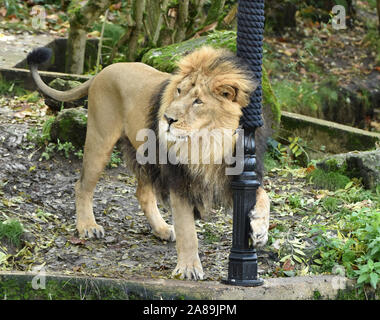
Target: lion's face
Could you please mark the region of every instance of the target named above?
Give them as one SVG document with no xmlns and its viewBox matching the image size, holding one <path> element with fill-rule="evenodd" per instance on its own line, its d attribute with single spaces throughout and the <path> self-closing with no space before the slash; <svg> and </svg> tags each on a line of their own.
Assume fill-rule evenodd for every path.
<svg viewBox="0 0 380 320">
<path fill-rule="evenodd" d="M 205 129 L 212 130 L 221 128 L 234 130 L 238 127 L 240 117 L 242 113 L 242 106 L 235 101 L 236 95 L 236 89 L 229 86 L 222 88 L 215 88 L 212 92 L 212 80 L 202 75 L 195 79 L 190 76 L 175 81 L 176 87 L 173 82 L 172 100 L 170 104 L 163 110 L 163 114 L 160 120 L 160 129 L 166 132 L 169 140 L 175 140 L 189 135 L 193 132 Z"/>
<path fill-rule="evenodd" d="M 235 57 L 223 50 L 216 50 L 205 46 L 183 58 L 179 63 L 179 72 L 172 76 L 171 80 L 165 90 L 159 115 L 159 123 L 160 139 L 173 143 L 190 139 L 200 132 L 214 132 L 218 130 L 229 131 L 231 137 L 239 125 L 239 121 L 242 114 L 242 108 L 248 104 L 250 95 L 255 87 L 249 73 L 236 64 Z"/>
</svg>

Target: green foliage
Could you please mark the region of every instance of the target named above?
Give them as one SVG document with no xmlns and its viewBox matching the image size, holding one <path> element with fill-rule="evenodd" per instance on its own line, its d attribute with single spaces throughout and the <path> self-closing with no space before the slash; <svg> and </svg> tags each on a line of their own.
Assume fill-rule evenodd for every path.
<svg viewBox="0 0 380 320">
<path fill-rule="evenodd" d="M 289 204 L 292 208 L 300 208 L 302 205 L 302 200 L 300 196 L 301 195 L 292 195 L 288 198 Z"/>
<path fill-rule="evenodd" d="M 105 25 L 103 38 L 102 49 L 102 64 L 105 65 L 121 61 L 125 61 L 126 59 L 125 53 L 127 49 L 127 45 L 121 46 L 119 49 L 119 54 L 118 61 L 109 61 L 113 48 L 118 42 L 120 38 L 124 35 L 125 31 L 124 27 L 120 25 L 112 23 L 106 23 Z M 95 23 L 93 30 L 101 32 L 102 26 L 103 23 Z"/>
<path fill-rule="evenodd" d="M 23 225 L 17 220 L 11 219 L 10 219 L 0 222 L 0 240 L 4 239 L 8 241 L 13 245 L 15 246 L 19 246 L 20 244 L 20 238 L 24 231 Z"/>
<path fill-rule="evenodd" d="M 115 168 L 119 166 L 122 163 L 121 152 L 116 149 L 116 147 L 114 147 L 114 149 L 111 155 L 109 162 L 107 166 L 110 168 Z"/>
<path fill-rule="evenodd" d="M 357 280 L 358 285 L 362 285 L 366 283 L 370 283 L 371 286 L 375 289 L 376 289 L 379 282 L 380 274 L 380 262 L 378 262 L 374 263 L 372 259 L 369 259 L 366 264 L 359 267 L 359 269 L 354 272 L 359 276 Z M 378 246 L 380 246 L 380 242 L 379 240 Z"/>
<path fill-rule="evenodd" d="M 264 166 L 267 172 L 271 171 L 271 170 L 280 166 L 279 162 L 272 157 L 267 151 L 264 156 Z"/>
<path fill-rule="evenodd" d="M 330 223 L 330 227 L 319 225 L 314 226 L 312 232 L 319 234 L 316 239 L 318 248 L 315 254 L 320 257 L 314 261 L 320 264 L 322 271 L 332 272 L 340 266 L 344 267 L 345 272 L 349 277 L 357 279 L 358 286 L 369 284 L 375 289 L 378 287 L 380 274 L 380 211 L 378 206 L 367 207 L 359 206 L 351 210 L 343 210 L 332 217 L 334 221 Z M 335 226 L 335 230 L 331 229 Z"/>
<path fill-rule="evenodd" d="M 28 91 L 19 86 L 14 82 L 12 83 L 10 83 L 0 78 L 0 93 L 1 95 L 10 96 L 24 96 L 28 94 Z"/>
<path fill-rule="evenodd" d="M 49 142 L 50 140 L 50 132 L 51 126 L 55 119 L 55 117 L 49 117 L 45 122 L 41 130 L 40 130 L 36 128 L 30 128 L 27 134 L 27 139 L 30 141 L 34 142 L 38 145 L 42 146 Z"/>
<path fill-rule="evenodd" d="M 290 80 L 286 81 L 277 81 L 272 84 L 273 89 L 283 109 L 288 111 L 316 116 L 322 112 L 322 107 L 338 101 L 338 90 L 336 78 L 331 77 L 319 83 L 312 82 L 307 79 L 303 79 L 299 82 Z"/>
<path fill-rule="evenodd" d="M 72 143 L 71 142 L 67 142 L 61 143 L 58 138 L 57 145 L 57 150 L 63 152 L 66 158 L 69 158 L 69 155 L 70 153 L 75 151 L 76 150 Z"/>
<path fill-rule="evenodd" d="M 42 127 L 42 129 L 36 128 L 34 127 L 29 129 L 28 133 L 27 134 L 27 138 L 28 140 L 33 142 L 40 146 L 42 146 L 46 144 L 50 141 L 50 132 L 51 126 L 55 119 L 54 115 L 51 117 L 47 118 Z"/>
<path fill-rule="evenodd" d="M 15 15 L 19 17 L 22 17 L 25 13 L 26 15 L 26 11 L 23 5 L 16 0 L 4 0 L 1 2 L 3 2 L 7 11 L 6 15 L 8 16 Z"/>
<path fill-rule="evenodd" d="M 334 197 L 327 197 L 323 199 L 322 204 L 323 208 L 328 211 L 331 212 L 335 212 L 337 210 L 339 202 L 339 199 L 338 199 Z"/>
</svg>

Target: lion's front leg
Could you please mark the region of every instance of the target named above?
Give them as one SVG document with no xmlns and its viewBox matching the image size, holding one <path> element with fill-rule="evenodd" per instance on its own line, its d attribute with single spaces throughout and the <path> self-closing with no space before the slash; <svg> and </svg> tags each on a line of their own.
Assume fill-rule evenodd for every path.
<svg viewBox="0 0 380 320">
<path fill-rule="evenodd" d="M 178 277 L 181 279 L 186 279 L 203 280 L 204 275 L 198 252 L 198 241 L 195 226 L 193 207 L 189 204 L 187 200 L 180 197 L 173 192 L 170 193 L 170 198 L 174 221 L 174 227 L 177 239 L 176 238 L 177 260 L 177 265 L 172 274 L 173 277 Z"/>
<path fill-rule="evenodd" d="M 251 236 L 253 243 L 254 247 L 260 247 L 265 245 L 268 239 L 269 222 L 270 208 L 270 200 L 267 194 L 263 188 L 259 187 L 256 194 L 256 205 L 250 212 L 250 216 Z"/>
</svg>

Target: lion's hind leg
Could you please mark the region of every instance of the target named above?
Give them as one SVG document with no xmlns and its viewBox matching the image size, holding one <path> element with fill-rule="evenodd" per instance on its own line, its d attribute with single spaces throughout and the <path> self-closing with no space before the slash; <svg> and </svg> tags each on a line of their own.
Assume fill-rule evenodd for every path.
<svg viewBox="0 0 380 320">
<path fill-rule="evenodd" d="M 168 225 L 162 217 L 157 206 L 156 196 L 150 183 L 146 183 L 139 179 L 136 195 L 140 204 L 141 208 L 145 215 L 152 229 L 154 235 L 163 240 L 175 241 L 176 238 L 174 228 L 172 225 Z"/>
<path fill-rule="evenodd" d="M 251 237 L 254 246 L 260 247 L 265 245 L 268 239 L 269 222 L 270 208 L 270 200 L 267 194 L 263 188 L 259 187 L 256 194 L 256 206 L 251 210 L 250 215 Z"/>
<path fill-rule="evenodd" d="M 81 237 L 95 237 L 99 238 L 104 236 L 104 231 L 103 227 L 97 224 L 93 212 L 93 196 L 96 185 L 102 173 L 105 166 L 109 160 L 114 146 L 121 134 L 121 126 L 120 121 L 105 121 L 106 117 L 98 114 L 98 119 L 89 110 L 88 122 L 82 168 L 80 180 L 75 184 L 76 204 L 76 225 L 78 232 Z M 103 122 L 98 120 L 103 118 Z"/>
</svg>

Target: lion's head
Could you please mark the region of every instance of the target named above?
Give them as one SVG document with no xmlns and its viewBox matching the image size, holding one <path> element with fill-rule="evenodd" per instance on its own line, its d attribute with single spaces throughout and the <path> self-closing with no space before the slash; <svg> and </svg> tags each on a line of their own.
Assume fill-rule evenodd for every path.
<svg viewBox="0 0 380 320">
<path fill-rule="evenodd" d="M 203 47 L 185 56 L 178 64 L 178 71 L 173 75 L 162 96 L 161 105 L 158 115 L 160 139 L 172 142 L 183 141 L 194 136 L 195 132 L 211 132 L 217 129 L 230 130 L 231 136 L 238 127 L 243 108 L 249 103 L 250 96 L 257 84 L 252 80 L 252 75 L 247 67 L 234 55 L 226 50 Z"/>
</svg>

